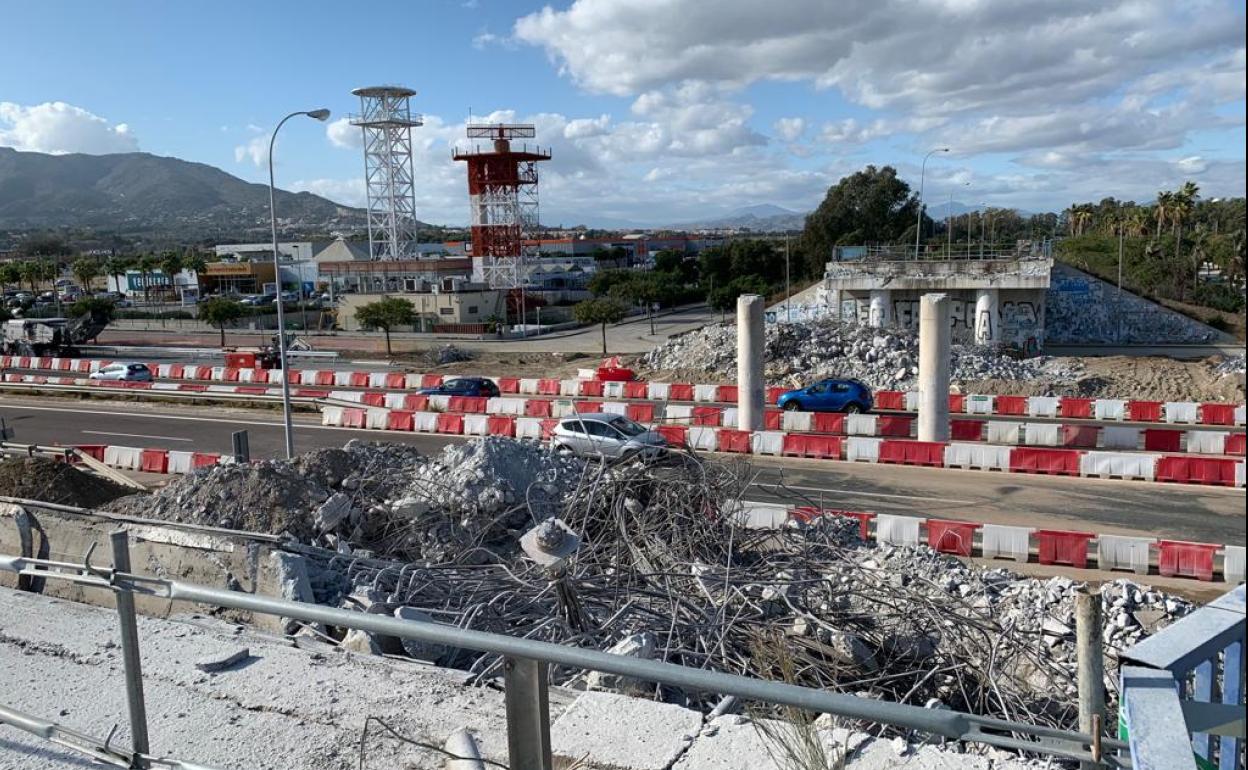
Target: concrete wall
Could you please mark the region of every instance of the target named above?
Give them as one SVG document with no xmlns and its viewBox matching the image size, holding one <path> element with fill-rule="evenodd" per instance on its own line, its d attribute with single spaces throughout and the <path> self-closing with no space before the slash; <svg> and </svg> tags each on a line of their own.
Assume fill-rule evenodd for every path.
<svg viewBox="0 0 1248 770">
<path fill-rule="evenodd" d="M 1214 329 L 1124 290 L 1118 303 L 1116 286 L 1067 265 L 1059 264 L 1053 267 L 1051 285 L 1046 296 L 1047 338 L 1050 343 L 1083 344 L 1108 343 L 1196 343 L 1213 341 L 1221 335 Z"/>
<path fill-rule="evenodd" d="M 999 290 L 996 316 L 988 321 L 995 324 L 998 342 L 1008 347 L 1029 348 L 1041 348 L 1046 338 L 1045 293 L 1042 289 Z M 954 342 L 971 343 L 975 336 L 977 290 L 945 290 L 949 294 L 952 331 Z M 893 290 L 888 292 L 887 300 L 892 326 L 916 330 L 919 326 L 919 311 L 920 297 L 926 292 L 919 290 Z M 840 296 L 840 319 L 855 320 L 864 326 L 870 323 L 871 291 L 841 291 Z"/>
</svg>

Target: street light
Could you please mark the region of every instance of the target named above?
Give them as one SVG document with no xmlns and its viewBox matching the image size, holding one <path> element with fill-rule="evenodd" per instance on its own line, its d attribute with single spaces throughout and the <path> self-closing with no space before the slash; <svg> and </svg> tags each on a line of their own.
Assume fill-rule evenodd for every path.
<svg viewBox="0 0 1248 770">
<path fill-rule="evenodd" d="M 272 255 L 276 286 L 277 328 L 279 363 L 282 372 L 281 376 L 285 446 L 287 459 L 292 459 L 294 455 L 294 447 L 287 359 L 286 341 L 284 331 L 284 308 L 282 297 L 275 205 L 275 194 L 273 152 L 276 136 L 286 121 L 293 117 L 304 115 L 323 122 L 331 115 L 328 109 L 321 108 L 309 111 L 297 111 L 286 116 L 278 123 L 271 136 L 268 152 L 269 173 L 270 181 L 269 189 L 272 236 Z"/>
<path fill-rule="evenodd" d="M 946 147 L 930 150 L 924 157 L 921 166 L 921 172 L 920 187 L 918 199 L 919 204 L 916 222 L 915 251 L 915 259 L 917 260 L 919 256 L 919 248 L 923 208 L 923 192 L 926 162 L 931 155 L 937 152 L 949 152 L 951 148 Z"/>
</svg>

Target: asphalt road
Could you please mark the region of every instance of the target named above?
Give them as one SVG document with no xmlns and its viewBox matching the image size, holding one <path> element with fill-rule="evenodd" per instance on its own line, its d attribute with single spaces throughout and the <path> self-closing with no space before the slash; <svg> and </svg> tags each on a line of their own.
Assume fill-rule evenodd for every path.
<svg viewBox="0 0 1248 770">
<path fill-rule="evenodd" d="M 1240 489 L 1001 473 L 781 458 L 751 458 L 756 485 L 749 499 L 805 502 L 837 508 L 1052 528 L 1069 528 L 1233 544 L 1245 544 L 1245 492 Z M 284 450 L 282 422 L 278 411 L 239 408 L 90 402 L 2 396 L 0 400 L 0 415 L 15 432 L 14 441 L 44 444 L 105 444 L 230 453 L 232 432 L 247 429 L 253 458 L 280 457 Z M 400 441 L 430 453 L 464 438 L 412 433 L 391 433 L 320 426 L 318 415 L 296 414 L 296 450 L 340 446 L 350 439 Z"/>
</svg>

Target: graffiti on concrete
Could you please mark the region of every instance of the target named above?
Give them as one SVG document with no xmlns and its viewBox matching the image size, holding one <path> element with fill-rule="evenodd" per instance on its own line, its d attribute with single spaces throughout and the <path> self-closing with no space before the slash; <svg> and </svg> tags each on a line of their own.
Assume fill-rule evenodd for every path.
<svg viewBox="0 0 1248 770">
<path fill-rule="evenodd" d="M 1207 342 L 1216 338 L 1216 332 L 1208 326 L 1123 290 L 1120 300 L 1116 286 L 1065 265 L 1056 264 L 1053 268 L 1052 281 L 1046 296 L 1046 340 L 1051 343 L 1083 344 L 1106 343 L 1188 343 Z"/>
</svg>

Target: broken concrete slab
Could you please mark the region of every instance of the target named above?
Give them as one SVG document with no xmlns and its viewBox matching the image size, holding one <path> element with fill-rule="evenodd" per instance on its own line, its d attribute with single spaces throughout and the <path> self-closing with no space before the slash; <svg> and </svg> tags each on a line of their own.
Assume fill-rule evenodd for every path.
<svg viewBox="0 0 1248 770">
<path fill-rule="evenodd" d="M 603 770 L 668 770 L 687 749 L 703 725 L 701 715 L 697 712 L 674 705 L 641 700 L 611 693 L 589 692 L 580 696 L 551 727 L 552 755 L 559 761 L 572 762 L 588 756 L 588 767 Z"/>
<path fill-rule="evenodd" d="M 804 741 L 800 729 L 776 720 L 760 723 L 742 717 L 730 715 L 712 720 L 676 764 L 672 770 L 786 770 L 796 764 L 784 746 L 795 747 Z M 819 741 L 822 751 L 823 763 L 804 765 L 829 770 L 840 770 L 845 754 L 844 747 L 837 741 L 833 731 L 812 729 L 812 738 Z"/>
</svg>

